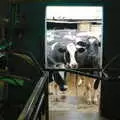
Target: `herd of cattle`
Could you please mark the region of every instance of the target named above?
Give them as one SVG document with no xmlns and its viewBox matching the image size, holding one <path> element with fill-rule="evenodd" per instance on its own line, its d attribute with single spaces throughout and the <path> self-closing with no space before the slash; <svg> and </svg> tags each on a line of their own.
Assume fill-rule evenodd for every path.
<svg viewBox="0 0 120 120">
<path fill-rule="evenodd" d="M 47 48 L 46 50 L 47 62 L 47 68 L 56 69 L 61 69 L 65 68 L 70 69 L 68 68 L 76 69 L 87 68 L 92 69 L 94 70 L 91 70 L 92 74 L 94 74 L 98 75 L 100 73 L 95 69 L 98 68 L 100 68 L 101 64 L 100 58 L 101 52 L 101 35 L 97 35 L 93 33 L 83 32 L 79 33 L 74 31 L 62 30 L 55 30 L 53 31 L 48 33 L 46 44 Z M 83 80 L 86 82 L 84 82 L 86 87 L 87 93 L 87 102 L 90 103 L 92 102 L 95 103 L 97 102 L 96 91 L 98 90 L 95 90 L 93 91 L 93 85 L 95 80 L 91 79 L 87 80 Z M 55 81 L 59 81 L 59 77 L 57 78 L 55 78 L 54 76 L 52 77 Z M 82 79 L 80 79 L 78 84 L 82 83 Z M 92 90 L 94 94 L 93 96 L 91 92 Z M 59 73 L 60 75 L 60 72 Z"/>
</svg>

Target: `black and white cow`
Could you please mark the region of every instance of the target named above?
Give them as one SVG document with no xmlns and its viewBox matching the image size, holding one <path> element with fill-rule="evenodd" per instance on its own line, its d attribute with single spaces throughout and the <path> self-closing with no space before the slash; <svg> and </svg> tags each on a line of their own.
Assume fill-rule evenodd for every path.
<svg viewBox="0 0 120 120">
<path fill-rule="evenodd" d="M 70 40 L 72 39 L 65 38 L 63 37 L 62 41 L 58 39 L 52 40 L 48 42 L 50 43 L 47 43 L 47 66 L 48 68 L 57 69 L 63 69 L 69 66 L 70 67 L 76 67 L 77 65 L 76 59 L 75 59 L 74 55 L 76 51 L 76 49 L 75 44 Z M 52 77 L 59 85 L 61 90 L 64 90 L 64 87 L 61 87 L 62 86 L 66 83 L 64 82 L 65 76 L 65 72 L 61 72 L 56 71 L 52 72 Z"/>
<path fill-rule="evenodd" d="M 97 38 L 92 35 L 86 34 L 88 35 L 84 35 L 73 37 L 73 35 L 71 39 L 70 40 L 70 35 L 66 37 L 65 35 L 62 40 L 58 40 L 58 42 L 56 38 L 54 42 L 54 40 L 49 42 L 49 45 L 47 49 L 47 59 L 48 67 L 53 68 L 66 68 L 66 67 L 79 69 L 80 68 L 98 68 L 99 66 L 99 49 L 100 43 Z M 92 101 L 91 96 L 92 96 L 91 91 L 93 87 L 94 80 L 85 80 L 85 84 L 87 91 L 87 95 L 88 93 L 87 101 L 90 103 Z M 52 74 L 56 81 L 57 82 L 59 82 L 59 85 L 63 84 L 64 86 L 64 82 L 62 82 L 64 79 L 64 75 L 63 73 L 61 78 L 60 76 L 61 76 L 59 72 L 55 72 L 55 75 L 54 73 Z M 95 93 L 93 98 L 93 102 L 95 102 L 95 104 L 97 100 L 96 96 L 96 92 L 93 93 Z M 95 74 L 99 74 L 95 71 L 94 70 Z"/>
<path fill-rule="evenodd" d="M 76 38 L 76 46 L 77 50 L 75 54 L 75 57 L 78 64 L 78 68 L 83 68 L 81 67 L 88 68 L 98 68 L 100 63 L 99 64 L 100 50 L 99 52 L 100 43 L 98 39 L 96 37 L 92 36 L 89 36 L 85 38 Z"/>
<path fill-rule="evenodd" d="M 51 47 L 49 47 L 47 51 L 48 51 L 47 56 L 48 54 L 47 59 L 48 67 L 57 68 L 64 68 L 68 66 L 72 68 L 77 67 L 77 62 L 74 55 L 75 55 L 76 49 L 75 45 L 73 45 L 75 44 L 71 42 L 69 43 L 58 42 L 54 43 Z"/>
<path fill-rule="evenodd" d="M 78 69 L 81 68 L 91 68 L 91 70 L 93 71 L 87 71 L 93 74 L 97 75 L 100 73 L 96 70 L 92 70 L 94 68 L 99 68 L 100 66 L 100 44 L 99 40 L 96 37 L 88 35 L 86 36 L 79 37 L 81 36 L 76 37 L 76 46 L 77 50 L 75 54 L 75 57 L 78 64 Z M 86 78 L 88 79 L 82 78 L 85 79 L 84 82 L 83 80 L 86 89 L 87 101 L 89 103 L 93 102 L 96 103 L 97 103 L 98 99 L 97 101 L 97 90 L 94 90 L 94 86 L 95 78 L 94 80 L 90 78 Z M 82 80 L 81 77 L 78 84 L 80 85 L 82 82 Z M 92 93 L 93 90 L 93 94 Z"/>
</svg>

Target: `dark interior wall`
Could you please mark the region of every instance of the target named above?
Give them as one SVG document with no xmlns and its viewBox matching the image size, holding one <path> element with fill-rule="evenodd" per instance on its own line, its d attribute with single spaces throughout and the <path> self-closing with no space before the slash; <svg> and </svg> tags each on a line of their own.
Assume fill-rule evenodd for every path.
<svg viewBox="0 0 120 120">
<path fill-rule="evenodd" d="M 104 49 L 103 47 L 104 61 L 103 59 L 104 64 L 106 64 L 114 57 L 120 55 L 120 31 L 119 33 L 120 25 L 120 17 L 118 13 L 119 10 L 120 12 L 120 4 L 119 4 L 116 2 L 111 1 L 109 2 L 105 2 L 104 5 L 105 6 L 104 9 L 104 36 L 103 45 Z M 108 68 L 120 68 L 120 63 L 119 65 L 120 57 L 116 57 L 118 58 L 116 59 L 110 64 Z M 116 74 L 119 74 L 119 69 L 117 73 L 116 71 Z M 114 70 L 113 73 L 114 74 L 115 74 Z M 113 74 L 111 73 L 110 73 L 111 75 Z"/>
<path fill-rule="evenodd" d="M 8 4 L 8 0 L 0 0 L 0 15 L 1 17 L 5 17 L 8 16 L 8 10 L 9 12 Z"/>
<path fill-rule="evenodd" d="M 32 53 L 41 64 L 42 65 L 44 65 L 44 48 L 45 32 L 44 33 L 45 26 L 45 22 L 44 24 L 45 20 L 44 21 L 45 17 L 45 5 L 41 3 L 24 3 L 20 4 L 20 9 L 21 15 L 22 13 L 25 17 L 27 26 L 26 29 L 24 39 L 24 46 L 23 46 L 25 50 L 32 52 Z"/>
<path fill-rule="evenodd" d="M 120 68 L 120 57 L 114 61 L 110 62 L 111 61 L 114 56 L 119 55 L 120 55 L 120 19 L 120 15 L 119 13 L 120 9 L 120 5 L 118 2 L 114 1 L 107 1 L 105 2 L 104 15 L 104 39 L 103 44 L 104 50 L 103 48 L 104 57 L 104 61 L 103 59 L 104 64 L 110 63 L 109 67 L 107 68 L 110 68 L 107 73 L 108 73 L 111 78 L 111 76 L 117 77 L 113 80 L 110 78 L 109 81 L 102 81 L 101 90 L 101 100 L 100 109 L 101 115 L 110 119 L 120 120 L 120 82 L 118 78 L 117 78 L 120 73 L 120 69 L 112 69 L 115 68 Z"/>
</svg>

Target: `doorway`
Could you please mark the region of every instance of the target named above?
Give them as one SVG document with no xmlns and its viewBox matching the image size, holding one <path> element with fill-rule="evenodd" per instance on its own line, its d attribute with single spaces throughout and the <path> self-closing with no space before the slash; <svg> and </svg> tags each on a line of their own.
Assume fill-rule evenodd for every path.
<svg viewBox="0 0 120 120">
<path fill-rule="evenodd" d="M 75 58 L 77 62 L 80 64 L 76 67 L 73 68 L 80 71 L 84 71 L 86 73 L 90 71 L 88 70 L 93 70 L 98 68 L 98 67 L 91 65 L 86 67 L 85 65 L 88 65 L 84 56 L 89 53 L 89 55 L 92 53 L 92 55 L 96 53 L 97 50 L 97 63 L 99 66 L 99 68 L 102 68 L 102 57 L 103 45 L 102 47 L 103 39 L 103 7 L 101 6 L 47 6 L 46 9 L 46 13 L 45 24 L 46 28 L 45 51 L 45 62 L 46 68 L 53 69 L 51 70 L 56 70 L 73 69 L 71 68 L 73 67 L 64 65 L 62 66 L 57 65 L 63 63 L 60 61 L 56 61 L 54 62 L 59 64 L 49 64 L 48 58 L 49 54 L 50 47 L 53 49 L 57 43 L 64 42 L 66 47 L 69 43 L 73 42 L 75 46 L 75 50 L 77 50 L 81 53 L 78 53 L 80 57 Z M 73 73 L 67 72 L 65 78 L 63 74 L 62 78 L 65 80 L 67 86 L 67 90 L 66 91 L 62 91 L 59 89 L 59 85 L 54 81 L 49 84 L 49 108 L 51 120 L 53 120 L 56 113 L 57 114 L 63 112 L 67 112 L 68 115 L 70 111 L 86 114 L 98 114 L 99 110 L 100 88 L 100 83 L 97 90 L 94 90 L 94 84 L 96 80 L 96 79 Z M 98 45 L 96 50 L 95 52 L 90 52 L 90 48 L 88 51 L 88 46 L 93 45 L 95 38 L 97 41 L 94 45 Z M 94 62 L 94 58 L 93 60 L 92 58 L 88 60 L 91 60 L 90 64 Z M 54 60 L 54 56 L 50 59 Z M 96 98 L 94 98 L 94 93 L 96 96 Z M 88 44 L 88 38 L 90 42 Z M 61 73 L 65 74 L 63 71 Z M 99 75 L 101 74 L 100 72 Z M 70 116 L 72 115 L 71 113 Z"/>
</svg>

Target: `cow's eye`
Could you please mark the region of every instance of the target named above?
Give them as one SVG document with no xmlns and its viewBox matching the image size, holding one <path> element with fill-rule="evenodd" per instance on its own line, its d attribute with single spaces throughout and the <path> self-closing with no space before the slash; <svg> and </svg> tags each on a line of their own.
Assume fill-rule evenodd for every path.
<svg viewBox="0 0 120 120">
<path fill-rule="evenodd" d="M 66 52 L 66 48 L 59 48 L 58 51 L 62 53 L 65 52 Z"/>
<path fill-rule="evenodd" d="M 86 47 L 87 45 L 88 44 L 82 41 L 79 41 L 77 44 L 81 46 Z"/>
<path fill-rule="evenodd" d="M 81 53 L 85 51 L 85 48 L 79 48 L 78 51 L 79 52 Z"/>
</svg>

